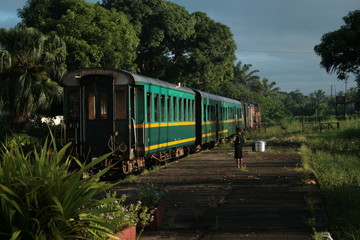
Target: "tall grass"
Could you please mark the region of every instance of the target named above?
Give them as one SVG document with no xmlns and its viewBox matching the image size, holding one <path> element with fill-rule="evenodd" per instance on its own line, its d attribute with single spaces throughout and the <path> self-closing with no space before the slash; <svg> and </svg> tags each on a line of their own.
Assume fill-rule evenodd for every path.
<svg viewBox="0 0 360 240">
<path fill-rule="evenodd" d="M 322 150 L 310 150 L 306 151 L 303 151 L 303 159 L 308 159 L 307 163 L 310 164 L 316 175 L 320 185 L 321 192 L 328 217 L 329 225 L 331 231 L 335 239 L 360 239 L 360 207 L 359 209 L 360 201 L 360 160 L 358 156 L 354 155 L 348 155 L 342 153 L 338 154 Z"/>
<path fill-rule="evenodd" d="M 325 208 L 327 214 L 329 227 L 334 239 L 360 239 L 360 138 L 360 119 L 347 119 L 340 122 L 340 129 L 336 130 L 325 130 L 321 132 L 297 132 L 295 127 L 285 127 L 279 126 L 268 129 L 266 133 L 253 133 L 253 138 L 256 139 L 262 138 L 267 141 L 272 140 L 285 141 L 291 139 L 303 141 L 304 145 L 301 148 L 303 163 L 303 167 L 311 171 L 315 174 L 320 185 L 320 190 L 323 197 Z M 295 122 L 288 125 L 296 124 L 300 125 L 300 122 Z"/>
</svg>

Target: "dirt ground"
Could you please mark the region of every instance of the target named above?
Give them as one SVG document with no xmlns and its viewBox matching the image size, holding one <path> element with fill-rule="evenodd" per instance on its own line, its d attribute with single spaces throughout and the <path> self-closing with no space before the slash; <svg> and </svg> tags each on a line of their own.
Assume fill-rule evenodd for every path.
<svg viewBox="0 0 360 240">
<path fill-rule="evenodd" d="M 242 169 L 235 168 L 235 162 L 233 158 L 233 148 L 217 148 L 193 154 L 164 166 L 158 171 L 136 177 L 136 182 L 155 182 L 164 184 L 169 191 L 169 195 L 165 198 L 166 206 L 165 220 L 158 231 L 145 230 L 139 239 L 146 240 L 154 240 L 167 239 L 171 240 L 208 239 L 220 240 L 225 239 L 282 239 L 312 239 L 314 225 L 317 230 L 324 230 L 325 227 L 317 185 L 306 184 L 298 168 L 301 164 L 301 157 L 295 148 L 274 147 L 268 149 L 264 152 L 254 152 L 249 148 L 245 148 L 245 163 Z M 133 191 L 136 184 L 127 183 L 117 186 L 114 190 L 124 193 Z M 315 220 L 316 224 L 311 224 Z"/>
</svg>

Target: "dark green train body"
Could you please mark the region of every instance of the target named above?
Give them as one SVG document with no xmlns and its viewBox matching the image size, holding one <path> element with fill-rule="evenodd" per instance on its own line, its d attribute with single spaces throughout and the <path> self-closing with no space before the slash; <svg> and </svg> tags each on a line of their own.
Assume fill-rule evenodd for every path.
<svg viewBox="0 0 360 240">
<path fill-rule="evenodd" d="M 65 75 L 61 81 L 64 88 L 64 124 L 65 132 L 64 137 L 66 142 L 73 142 L 74 151 L 80 158 L 85 159 L 96 157 L 109 152 L 113 152 L 112 156 L 105 161 L 105 165 L 116 164 L 113 170 L 127 173 L 137 168 L 145 166 L 146 161 L 155 160 L 162 161 L 200 150 L 204 146 L 213 145 L 217 142 L 234 134 L 236 127 L 242 127 L 242 105 L 240 101 L 222 97 L 131 73 L 126 71 L 103 68 L 90 68 L 72 71 Z"/>
</svg>

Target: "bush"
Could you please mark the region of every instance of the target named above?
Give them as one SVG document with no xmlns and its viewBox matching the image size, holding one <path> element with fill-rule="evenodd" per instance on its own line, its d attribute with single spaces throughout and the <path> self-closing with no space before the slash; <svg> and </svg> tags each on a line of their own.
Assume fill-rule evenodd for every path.
<svg viewBox="0 0 360 240">
<path fill-rule="evenodd" d="M 107 172 L 108 168 L 89 178 L 82 179 L 83 173 L 106 158 L 106 155 L 99 158 L 86 165 L 82 165 L 77 159 L 64 156 L 69 144 L 58 151 L 52 137 L 51 141 L 46 141 L 40 151 L 35 149 L 26 155 L 20 145 L 4 146 L 1 152 L 0 167 L 0 239 L 81 239 L 103 239 L 111 236 L 117 226 L 107 223 L 102 217 L 96 217 L 96 207 L 113 201 L 112 197 L 96 201 L 94 196 L 103 192 L 114 185 L 99 181 L 100 176 Z M 74 161 L 79 165 L 79 170 L 70 171 L 70 166 Z"/>
</svg>

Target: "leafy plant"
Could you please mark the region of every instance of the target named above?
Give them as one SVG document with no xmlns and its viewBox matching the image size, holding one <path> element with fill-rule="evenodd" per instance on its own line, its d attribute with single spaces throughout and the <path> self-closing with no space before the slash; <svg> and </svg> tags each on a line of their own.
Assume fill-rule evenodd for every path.
<svg viewBox="0 0 360 240">
<path fill-rule="evenodd" d="M 226 204 L 226 197 L 222 195 L 220 196 L 215 196 L 213 195 L 208 198 L 208 204 L 209 208 L 215 208 L 220 206 L 224 204 L 225 202 Z"/>
<path fill-rule="evenodd" d="M 112 193 L 113 194 L 107 193 L 106 199 L 110 199 L 113 198 L 114 200 L 106 204 L 99 205 L 96 209 L 100 211 L 99 216 L 103 218 L 107 222 L 110 224 L 115 224 L 118 229 L 124 228 L 130 226 L 134 226 L 138 225 L 141 226 L 145 226 L 154 220 L 153 214 L 155 210 L 154 209 L 150 209 L 144 205 L 143 205 L 141 201 L 137 201 L 134 205 L 133 203 L 129 205 L 124 203 L 128 197 L 128 196 L 124 194 L 118 198 L 116 196 L 116 192 Z"/>
<path fill-rule="evenodd" d="M 141 201 L 142 201 L 144 205 L 151 209 L 154 209 L 163 198 L 167 195 L 168 191 L 167 189 L 166 189 L 161 185 L 154 183 L 148 183 L 139 185 L 138 186 L 137 198 Z"/>
<path fill-rule="evenodd" d="M 85 165 L 78 160 L 69 156 L 65 158 L 65 153 L 70 144 L 58 150 L 52 137 L 50 141 L 46 141 L 40 151 L 35 149 L 29 153 L 24 153 L 20 145 L 4 146 L 1 152 L 0 167 L 0 239 L 7 239 L 104 239 L 104 237 L 113 237 L 116 226 L 107 222 L 102 218 L 94 216 L 94 210 L 98 205 L 109 203 L 112 199 L 95 200 L 94 196 L 103 192 L 115 184 L 99 182 L 99 178 L 109 169 L 107 168 L 91 177 L 83 179 L 82 174 L 90 168 L 104 160 L 108 155 L 103 156 Z M 71 166 L 75 163 L 80 167 L 76 170 L 71 170 Z"/>
</svg>

